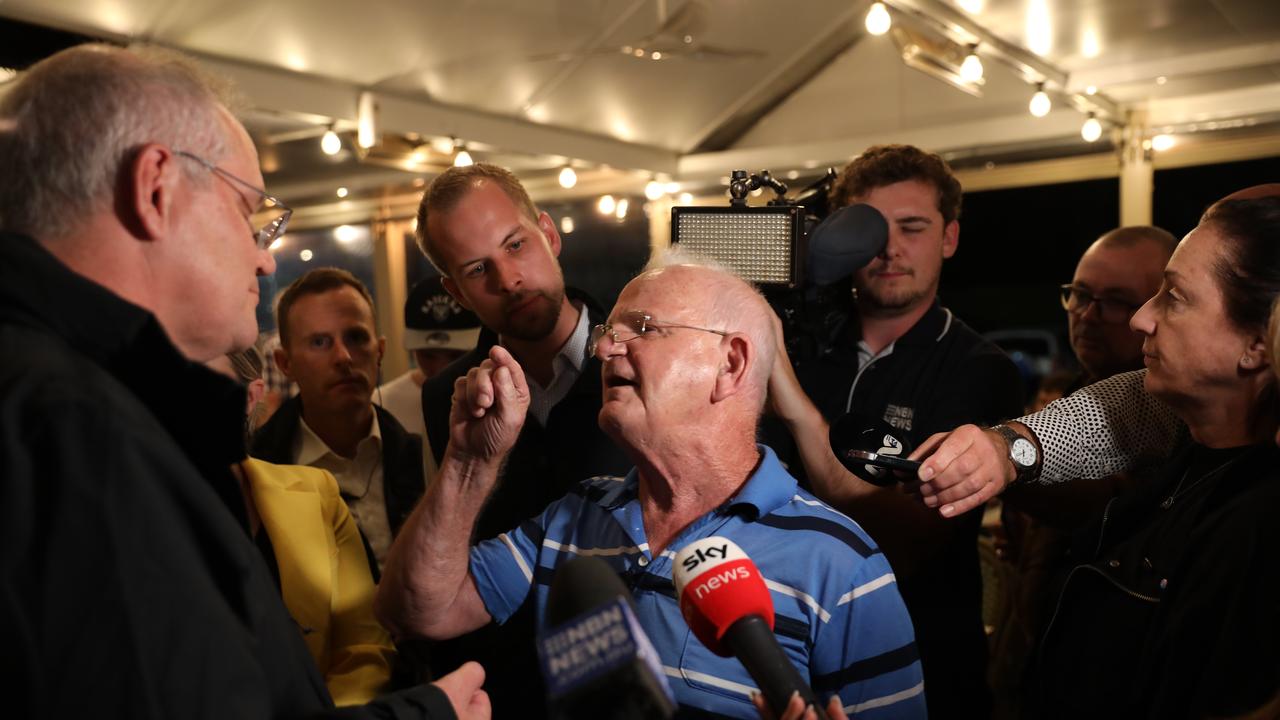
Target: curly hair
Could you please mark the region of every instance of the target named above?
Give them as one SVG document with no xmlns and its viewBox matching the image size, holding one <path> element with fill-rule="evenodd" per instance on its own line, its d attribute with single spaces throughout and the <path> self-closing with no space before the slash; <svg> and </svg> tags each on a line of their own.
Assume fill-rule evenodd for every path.
<svg viewBox="0 0 1280 720">
<path fill-rule="evenodd" d="M 830 207 L 834 210 L 852 204 L 854 198 L 863 196 L 877 188 L 908 180 L 917 180 L 933 186 L 938 193 L 938 208 L 946 224 L 960 218 L 962 188 L 946 162 L 939 156 L 910 145 L 891 144 L 872 146 L 850 162 L 841 172 L 829 192 Z"/>
</svg>

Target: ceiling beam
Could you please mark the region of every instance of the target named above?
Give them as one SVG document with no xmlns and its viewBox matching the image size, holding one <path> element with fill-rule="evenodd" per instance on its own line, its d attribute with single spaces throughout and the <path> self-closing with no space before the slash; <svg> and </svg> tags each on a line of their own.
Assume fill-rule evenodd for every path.
<svg viewBox="0 0 1280 720">
<path fill-rule="evenodd" d="M 450 136 L 499 148 L 503 151 L 539 156 L 556 155 L 592 164 L 657 173 L 675 173 L 678 155 L 675 151 L 625 142 L 612 138 L 434 102 L 421 98 L 409 98 L 386 93 L 375 93 L 380 131 L 395 133 L 416 133 L 426 136 Z M 200 61 L 214 71 L 231 79 L 256 109 L 299 118 L 318 123 L 336 122 L 354 128 L 357 102 L 362 87 L 342 81 L 199 54 Z"/>
<path fill-rule="evenodd" d="M 1239 118 L 1261 117 L 1274 115 L 1280 107 L 1280 82 L 1272 84 L 1186 96 L 1150 100 L 1146 106 L 1148 126 L 1155 128 L 1160 126 L 1228 120 Z"/>
<path fill-rule="evenodd" d="M 729 148 L 762 119 L 814 78 L 866 35 L 859 21 L 865 11 L 860 3 L 849 3 L 848 8 L 829 23 L 828 30 L 804 45 L 790 58 L 776 64 L 771 72 L 760 78 L 753 88 L 740 96 L 693 136 L 697 139 L 691 144 L 692 152 L 710 152 Z"/>
<path fill-rule="evenodd" d="M 1197 53 L 1177 55 L 1157 60 L 1130 62 L 1112 66 L 1076 71 L 1070 77 L 1067 90 L 1080 93 L 1090 86 L 1101 88 L 1133 83 L 1143 83 L 1152 81 L 1159 76 L 1170 77 L 1200 75 L 1221 71 L 1242 69 L 1280 63 L 1280 41 L 1276 41 Z"/>
<path fill-rule="evenodd" d="M 884 133 L 873 133 L 820 142 L 789 145 L 734 149 L 720 152 L 693 154 L 680 158 L 678 178 L 682 181 L 707 180 L 726 176 L 734 169 L 768 169 L 777 177 L 792 169 L 809 169 L 831 166 L 839 168 L 868 146 L 888 142 L 911 144 L 936 153 L 987 147 L 1006 147 L 1013 144 L 1052 141 L 1073 137 L 1078 139 L 1082 120 L 1079 112 L 1063 107 L 1042 118 L 1033 118 L 1025 113 L 966 123 L 951 123 L 923 128 L 895 130 L 890 137 Z"/>
<path fill-rule="evenodd" d="M 1075 90 L 1068 72 L 1023 47 L 1007 41 L 992 32 L 968 16 L 941 0 L 886 0 L 886 4 L 898 11 L 910 15 L 915 21 L 930 23 L 942 29 L 955 41 L 961 43 L 978 43 L 981 54 L 998 59 L 1011 67 L 1028 82 L 1043 82 L 1048 89 L 1075 95 L 1071 102 L 1081 108 L 1094 108 L 1103 116 L 1118 120 L 1124 117 L 1122 109 L 1110 98 L 1100 92 L 1093 95 L 1082 94 L 1087 86 L 1094 83 L 1083 83 Z"/>
</svg>

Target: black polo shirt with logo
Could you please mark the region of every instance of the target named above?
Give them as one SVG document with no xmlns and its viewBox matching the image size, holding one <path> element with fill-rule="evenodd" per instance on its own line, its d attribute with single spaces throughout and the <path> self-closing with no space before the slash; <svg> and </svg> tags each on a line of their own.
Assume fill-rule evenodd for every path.
<svg viewBox="0 0 1280 720">
<path fill-rule="evenodd" d="M 859 327 L 853 321 L 826 355 L 796 369 L 802 386 L 830 423 L 849 413 L 879 419 L 900 430 L 915 448 L 933 434 L 968 423 L 988 425 L 1023 414 L 1023 380 L 1014 362 L 998 347 L 978 334 L 936 302 L 911 329 L 859 370 Z M 990 702 L 985 683 L 986 641 L 982 620 L 982 587 L 977 545 L 982 512 L 973 511 L 953 520 L 952 540 L 908 577 L 896 578 L 915 625 L 932 717 L 957 713 L 979 716 Z"/>
</svg>

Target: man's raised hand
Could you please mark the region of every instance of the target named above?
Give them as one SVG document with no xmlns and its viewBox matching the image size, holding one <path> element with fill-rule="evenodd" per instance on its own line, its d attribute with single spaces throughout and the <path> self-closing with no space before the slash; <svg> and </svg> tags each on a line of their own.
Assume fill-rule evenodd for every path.
<svg viewBox="0 0 1280 720">
<path fill-rule="evenodd" d="M 454 451 L 475 459 L 488 462 L 500 460 L 513 446 L 523 425 L 530 400 L 530 394 L 523 370 L 507 350 L 497 345 L 490 349 L 489 358 L 455 382 L 450 419 L 450 446 Z"/>
</svg>

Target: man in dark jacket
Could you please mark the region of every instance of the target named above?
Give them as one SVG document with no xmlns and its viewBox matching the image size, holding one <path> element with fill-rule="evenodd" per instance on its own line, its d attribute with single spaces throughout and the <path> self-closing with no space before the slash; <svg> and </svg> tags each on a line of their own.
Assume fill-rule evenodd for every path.
<svg viewBox="0 0 1280 720">
<path fill-rule="evenodd" d="M 10 714 L 20 717 L 217 718 L 287 718 L 337 714 L 260 552 L 247 533 L 245 501 L 229 469 L 242 459 L 243 390 L 197 364 L 254 342 L 258 278 L 276 268 L 267 247 L 283 230 L 289 210 L 266 195 L 252 142 L 196 67 L 175 54 L 85 45 L 34 65 L 0 102 L 0 292 L 0 461 L 0 520 L 6 531 L 0 554 L 0 625 Z M 475 689 L 483 672 L 473 666 L 452 678 L 342 712 L 343 717 L 455 717 L 487 717 L 487 699 Z M 272 209 L 263 225 L 251 219 L 264 202 Z"/>
<path fill-rule="evenodd" d="M 449 440 L 448 414 L 455 380 L 486 359 L 495 339 L 518 359 L 529 378 L 531 401 L 527 419 L 498 484 L 476 523 L 476 540 L 492 538 L 537 514 L 585 477 L 625 472 L 630 463 L 600 429 L 596 420 L 601 406 L 600 361 L 588 353 L 589 328 L 606 320 L 593 300 L 566 287 L 558 261 L 562 241 L 549 214 L 538 211 L 517 178 L 503 168 L 481 163 L 466 168 L 451 168 L 433 181 L 418 208 L 418 241 L 426 256 L 441 271 L 444 287 L 488 329 L 475 349 L 423 384 L 423 405 L 428 439 L 438 462 Z M 435 648 L 433 662 L 439 672 L 453 668 L 462 659 L 479 659 L 489 673 L 487 688 L 495 701 L 495 716 L 527 717 L 543 708 L 544 700 L 533 645 L 527 641 L 533 634 L 532 602 L 501 627 L 491 625 Z"/>
<path fill-rule="evenodd" d="M 372 296 L 362 282 L 349 272 L 336 268 L 316 268 L 296 280 L 282 294 L 276 311 L 281 347 L 274 352 L 277 365 L 299 388 L 299 395 L 287 401 L 255 435 L 249 454 L 271 462 L 319 467 L 333 473 L 371 554 L 371 569 L 376 579 L 393 536 L 424 490 L 424 460 L 421 437 L 409 434 L 391 414 L 372 402 L 386 339 L 376 334 Z"/>
</svg>

